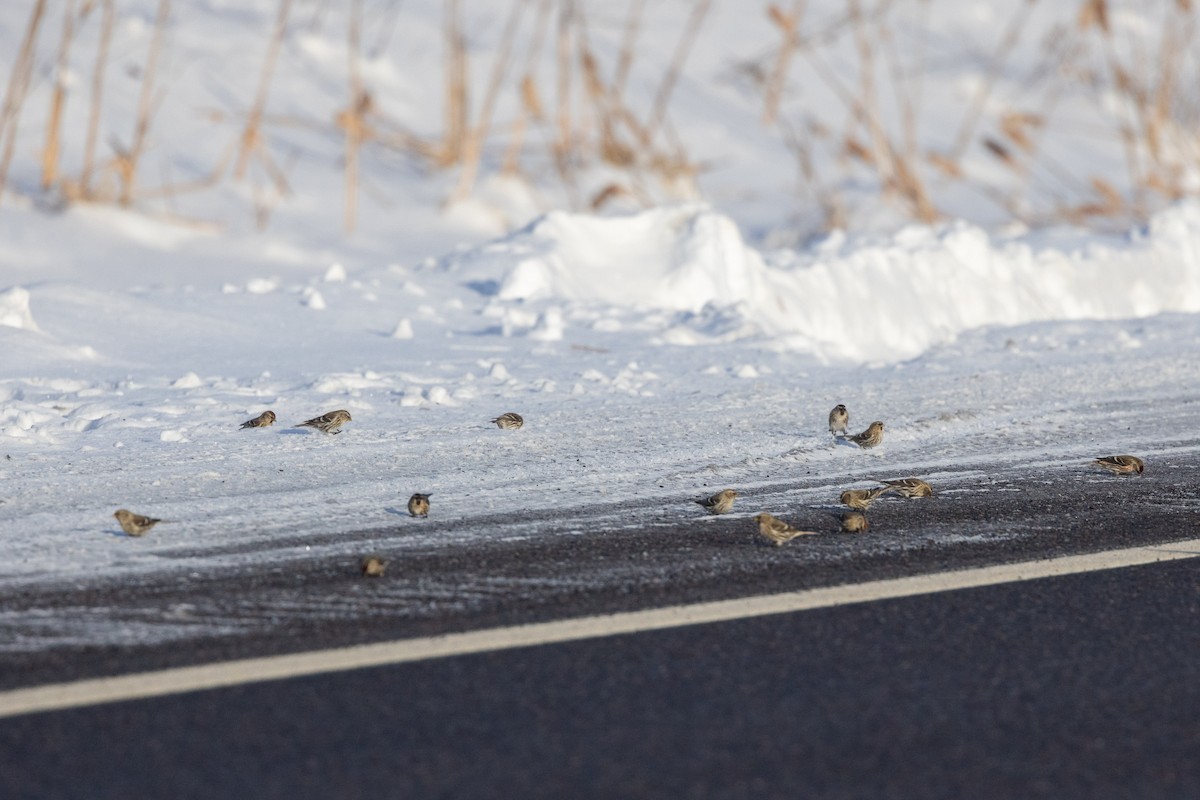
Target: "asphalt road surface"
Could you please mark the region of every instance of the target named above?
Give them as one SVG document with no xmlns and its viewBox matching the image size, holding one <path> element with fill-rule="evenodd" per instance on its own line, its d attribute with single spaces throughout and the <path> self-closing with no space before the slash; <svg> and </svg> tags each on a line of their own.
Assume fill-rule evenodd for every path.
<svg viewBox="0 0 1200 800">
<path fill-rule="evenodd" d="M 1198 797 L 1200 782 L 1200 559 L 811 611 L 300 678 L 211 691 L 0 719 L 0 797 L 799 797 Z M 1196 454 L 1183 451 L 1128 479 L 1070 469 L 1030 479 L 966 471 L 932 500 L 882 500 L 870 512 L 874 529 L 862 536 L 837 534 L 832 508 L 788 507 L 788 487 L 760 490 L 735 517 L 685 519 L 675 510 L 635 526 L 611 526 L 621 504 L 521 522 L 553 533 L 505 537 L 510 521 L 480 519 L 472 546 L 411 548 L 376 531 L 361 534 L 362 545 L 393 559 L 387 576 L 367 581 L 350 555 L 201 573 L 168 569 L 127 584 L 103 578 L 70 586 L 0 586 L 0 689 L 238 658 L 858 582 L 1192 538 L 1200 531 Z M 757 542 L 747 515 L 760 507 L 831 533 L 776 548 Z"/>
</svg>

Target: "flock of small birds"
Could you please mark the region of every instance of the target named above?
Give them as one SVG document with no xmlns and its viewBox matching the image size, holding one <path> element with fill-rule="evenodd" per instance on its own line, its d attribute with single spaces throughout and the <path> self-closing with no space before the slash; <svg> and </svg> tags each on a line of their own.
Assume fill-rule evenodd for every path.
<svg viewBox="0 0 1200 800">
<path fill-rule="evenodd" d="M 920 478 L 908 477 L 894 480 L 882 480 L 879 487 L 844 490 L 839 497 L 840 503 L 852 509 L 841 516 L 841 531 L 849 533 L 866 532 L 871 527 L 865 513 L 875 501 L 889 493 L 909 499 L 934 497 L 932 485 Z M 883 421 L 874 421 L 861 433 L 849 435 L 849 413 L 845 404 L 838 404 L 829 413 L 828 428 L 834 439 L 851 443 L 861 448 L 874 448 L 882 442 L 884 427 Z M 753 517 L 760 535 L 773 545 L 778 546 L 802 536 L 818 535 L 819 531 L 801 530 L 765 511 Z M 134 513 L 122 507 L 113 514 L 127 536 L 142 537 L 163 520 Z M 1114 455 L 1097 458 L 1091 463 L 1116 475 L 1141 474 L 1144 470 L 1144 460 L 1132 455 Z M 304 421 L 293 427 L 310 427 L 331 435 L 340 434 L 342 425 L 353 420 L 349 411 L 338 409 Z M 694 501 L 710 514 L 717 515 L 729 513 L 740 493 L 736 489 L 726 489 Z M 414 518 L 427 518 L 430 512 L 430 493 L 414 493 L 407 502 L 408 513 Z M 385 571 L 388 561 L 377 555 L 368 555 L 360 561 L 361 574 L 366 577 L 381 577 Z M 524 417 L 514 412 L 507 412 L 489 421 L 502 430 L 517 430 L 524 425 Z M 273 425 L 278 418 L 273 411 L 269 410 L 239 425 L 241 429 L 264 428 Z"/>
</svg>

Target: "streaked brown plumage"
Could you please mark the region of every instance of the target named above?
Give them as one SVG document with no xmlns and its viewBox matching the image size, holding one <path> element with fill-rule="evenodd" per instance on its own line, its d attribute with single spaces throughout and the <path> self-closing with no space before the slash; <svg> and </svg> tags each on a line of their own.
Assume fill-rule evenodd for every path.
<svg viewBox="0 0 1200 800">
<path fill-rule="evenodd" d="M 430 504 L 429 500 L 430 494 L 414 493 L 409 500 L 406 508 L 412 517 L 427 517 L 430 509 Z"/>
<path fill-rule="evenodd" d="M 137 514 L 124 509 L 119 509 L 113 515 L 120 525 L 123 531 L 130 536 L 142 536 L 158 523 L 163 520 Z"/>
<path fill-rule="evenodd" d="M 829 431 L 836 437 L 839 433 L 843 436 L 846 435 L 849 418 L 848 410 L 844 404 L 839 404 L 830 411 L 828 421 Z"/>
<path fill-rule="evenodd" d="M 267 427 L 273 424 L 276 420 L 276 415 L 272 410 L 267 410 L 258 416 L 241 424 L 240 429 L 251 428 Z"/>
<path fill-rule="evenodd" d="M 729 512 L 732 508 L 734 501 L 738 496 L 738 491 L 731 489 L 726 489 L 705 498 L 692 501 L 706 509 L 709 513 L 717 515 Z"/>
<path fill-rule="evenodd" d="M 334 434 L 339 433 L 340 426 L 352 420 L 350 413 L 345 410 L 336 410 L 305 421 L 295 427 L 312 427 L 329 434 Z"/>
<path fill-rule="evenodd" d="M 926 481 L 913 477 L 900 479 L 880 481 L 891 491 L 909 499 L 934 496 L 933 488 Z"/>
<path fill-rule="evenodd" d="M 807 535 L 815 535 L 816 531 L 805 531 L 797 529 L 768 513 L 760 513 L 753 518 L 758 523 L 760 535 L 777 546 L 797 537 Z"/>
<path fill-rule="evenodd" d="M 364 577 L 379 577 L 383 575 L 387 566 L 387 562 L 379 556 L 372 555 L 364 557 L 361 561 L 360 566 L 361 572 Z"/>
<path fill-rule="evenodd" d="M 520 429 L 523 425 L 524 421 L 522 416 L 514 412 L 507 412 L 490 421 L 502 429 Z"/>
<path fill-rule="evenodd" d="M 846 490 L 840 496 L 840 502 L 855 510 L 864 511 L 880 496 L 890 490 L 890 487 L 881 487 L 872 489 L 864 489 Z"/>
<path fill-rule="evenodd" d="M 851 533 L 866 532 L 869 528 L 869 523 L 867 517 L 863 514 L 856 511 L 844 513 L 841 520 L 841 527 L 842 531 Z"/>
<path fill-rule="evenodd" d="M 1113 455 L 1099 458 L 1091 462 L 1115 475 L 1136 473 L 1141 474 L 1144 470 L 1144 461 L 1136 456 L 1128 455 Z"/>
<path fill-rule="evenodd" d="M 861 433 L 848 437 L 853 442 L 862 448 L 871 448 L 876 446 L 881 443 L 883 437 L 884 423 L 880 421 L 875 421 L 870 424 L 866 430 Z"/>
</svg>

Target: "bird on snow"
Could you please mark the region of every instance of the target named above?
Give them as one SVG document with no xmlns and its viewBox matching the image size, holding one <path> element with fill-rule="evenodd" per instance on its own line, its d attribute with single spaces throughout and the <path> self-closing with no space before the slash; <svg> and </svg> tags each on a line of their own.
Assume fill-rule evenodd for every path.
<svg viewBox="0 0 1200 800">
<path fill-rule="evenodd" d="M 869 523 L 865 515 L 856 511 L 852 511 L 843 515 L 841 519 L 841 530 L 845 532 L 851 533 L 866 532 L 869 528 Z"/>
<path fill-rule="evenodd" d="M 514 412 L 507 412 L 491 420 L 499 429 L 520 429 L 523 425 L 524 421 L 522 416 Z"/>
<path fill-rule="evenodd" d="M 267 427 L 273 424 L 276 420 L 276 415 L 272 410 L 267 410 L 258 416 L 241 424 L 240 429 L 252 428 Z"/>
<path fill-rule="evenodd" d="M 158 523 L 163 520 L 137 514 L 124 509 L 119 509 L 113 515 L 127 535 L 139 537 L 145 534 Z"/>
<path fill-rule="evenodd" d="M 411 516 L 416 517 L 427 517 L 430 509 L 430 504 L 429 500 L 430 494 L 414 493 L 408 501 L 407 505 L 407 509 Z"/>
<path fill-rule="evenodd" d="M 844 437 L 846 435 L 849 418 L 848 410 L 844 404 L 839 404 L 830 411 L 828 419 L 828 426 L 830 433 L 836 437 L 840 434 Z"/>
<path fill-rule="evenodd" d="M 1144 463 L 1142 459 L 1131 455 L 1116 455 L 1102 457 L 1091 462 L 1115 475 L 1136 473 L 1141 474 L 1144 470 Z"/>
<path fill-rule="evenodd" d="M 872 489 L 864 489 L 846 490 L 840 496 L 841 503 L 859 511 L 865 511 L 878 497 L 891 490 L 890 487 L 881 487 Z"/>
<path fill-rule="evenodd" d="M 926 481 L 913 477 L 900 479 L 879 481 L 892 491 L 906 498 L 932 497 L 934 493 L 932 487 Z"/>
<path fill-rule="evenodd" d="M 767 539 L 775 545 L 780 546 L 784 543 L 799 536 L 808 535 L 815 535 L 816 531 L 807 531 L 799 530 L 768 513 L 760 513 L 754 517 L 754 521 L 758 523 L 760 535 Z"/>
<path fill-rule="evenodd" d="M 716 515 L 728 513 L 732 508 L 734 501 L 738 496 L 738 491 L 731 489 L 726 489 L 705 498 L 692 501 L 700 505 L 710 513 Z"/>
<path fill-rule="evenodd" d="M 353 420 L 349 412 L 345 410 L 336 410 L 305 421 L 294 427 L 312 427 L 329 434 L 335 434 L 340 432 L 340 427 L 345 423 Z"/>
<path fill-rule="evenodd" d="M 884 423 L 880 421 L 875 421 L 870 424 L 866 430 L 861 433 L 850 436 L 849 440 L 862 448 L 871 448 L 876 446 L 882 442 L 884 427 Z"/>
</svg>

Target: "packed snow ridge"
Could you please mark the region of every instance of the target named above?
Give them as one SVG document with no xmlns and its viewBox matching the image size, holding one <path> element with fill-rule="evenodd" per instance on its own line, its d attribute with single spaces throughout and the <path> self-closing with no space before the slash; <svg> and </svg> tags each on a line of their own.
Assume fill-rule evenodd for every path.
<svg viewBox="0 0 1200 800">
<path fill-rule="evenodd" d="M 503 318 L 505 333 L 527 332 L 546 339 L 568 324 L 610 325 L 610 315 L 596 315 L 597 306 L 642 316 L 643 327 L 671 345 L 756 338 L 777 349 L 810 353 L 826 361 L 877 363 L 909 359 L 970 329 L 1059 320 L 1140 318 L 1165 312 L 1200 312 L 1200 204 L 1183 204 L 1157 215 L 1146 228 L 1118 238 L 1045 231 L 999 238 L 963 221 L 937 227 L 909 226 L 886 238 L 832 234 L 808 249 L 760 253 L 745 243 L 733 221 L 708 207 L 693 205 L 655 209 L 627 217 L 600 217 L 559 212 L 544 215 L 520 231 L 447 259 L 447 267 L 494 287 L 495 315 Z"/>
</svg>

